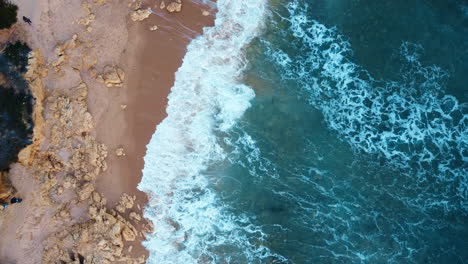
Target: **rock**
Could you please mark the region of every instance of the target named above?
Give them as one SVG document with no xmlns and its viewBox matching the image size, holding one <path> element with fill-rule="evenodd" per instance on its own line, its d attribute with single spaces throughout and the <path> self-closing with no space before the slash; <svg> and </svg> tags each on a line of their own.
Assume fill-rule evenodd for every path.
<svg viewBox="0 0 468 264">
<path fill-rule="evenodd" d="M 126 109 L 127 107 L 127 105 L 125 104 L 121 104 L 120 107 L 122 110 Z"/>
<path fill-rule="evenodd" d="M 122 235 L 125 241 L 135 241 L 136 237 L 136 234 L 128 227 L 126 226 L 123 228 Z"/>
<path fill-rule="evenodd" d="M 123 148 L 117 148 L 115 152 L 118 157 L 121 157 L 126 155 Z"/>
<path fill-rule="evenodd" d="M 133 208 L 136 197 L 132 197 L 125 193 L 120 197 L 120 198 L 119 202 L 116 207 L 116 210 L 121 213 L 123 213 L 128 209 L 129 209 Z"/>
<path fill-rule="evenodd" d="M 92 183 L 88 182 L 87 184 L 86 182 L 78 192 L 78 197 L 80 201 L 82 201 L 86 200 L 90 197 L 94 190 L 94 186 Z"/>
<path fill-rule="evenodd" d="M 114 66 L 106 66 L 104 69 L 104 74 L 97 77 L 98 81 L 100 81 L 104 83 L 107 87 L 121 87 L 125 78 L 125 74 L 122 69 L 119 68 Z"/>
<path fill-rule="evenodd" d="M 166 6 L 164 1 L 161 1 L 160 6 L 159 6 L 161 10 L 165 9 Z"/>
<path fill-rule="evenodd" d="M 151 15 L 151 11 L 147 9 L 141 9 L 134 11 L 131 15 L 131 19 L 136 22 L 138 21 L 142 21 L 146 19 Z"/>
<path fill-rule="evenodd" d="M 204 10 L 202 13 L 203 16 L 209 16 L 210 15 L 209 11 Z"/>
<path fill-rule="evenodd" d="M 171 13 L 176 12 L 180 12 L 182 9 L 182 4 L 180 0 L 176 2 L 171 2 L 168 6 L 167 4 L 166 10 Z"/>
<path fill-rule="evenodd" d="M 134 212 L 132 212 L 129 214 L 129 218 L 132 219 L 133 219 L 137 222 L 139 222 L 142 218 L 140 215 Z"/>
<path fill-rule="evenodd" d="M 149 28 L 151 29 L 149 30 L 154 31 L 158 29 L 158 27 L 159 26 L 155 25 Z"/>
<path fill-rule="evenodd" d="M 101 198 L 100 194 L 97 192 L 93 192 L 93 201 L 98 204 L 100 203 L 102 199 Z"/>
</svg>

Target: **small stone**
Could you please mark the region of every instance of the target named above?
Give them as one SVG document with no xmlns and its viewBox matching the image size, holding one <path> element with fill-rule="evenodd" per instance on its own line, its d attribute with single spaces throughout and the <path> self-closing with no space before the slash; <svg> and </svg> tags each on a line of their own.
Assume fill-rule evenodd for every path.
<svg viewBox="0 0 468 264">
<path fill-rule="evenodd" d="M 160 5 L 160 9 L 164 9 L 166 6 L 164 1 L 161 1 Z"/>
<path fill-rule="evenodd" d="M 115 152 L 118 157 L 121 157 L 126 155 L 123 148 L 117 148 Z"/>
<path fill-rule="evenodd" d="M 101 197 L 99 193 L 95 192 L 93 192 L 93 198 L 94 202 L 99 203 L 101 202 Z"/>
<path fill-rule="evenodd" d="M 136 220 L 134 221 L 138 222 L 142 219 L 140 215 L 134 212 L 131 212 L 129 215 L 130 218 Z"/>
<path fill-rule="evenodd" d="M 203 16 L 209 16 L 210 15 L 209 11 L 204 10 L 202 13 Z"/>
<path fill-rule="evenodd" d="M 158 27 L 159 26 L 155 25 L 149 28 L 151 29 L 149 30 L 154 31 L 158 29 Z"/>
<path fill-rule="evenodd" d="M 129 227 L 125 226 L 122 232 L 122 234 L 123 238 L 127 241 L 135 241 L 136 237 L 136 235 Z"/>
<path fill-rule="evenodd" d="M 126 109 L 127 107 L 127 105 L 125 104 L 121 104 L 120 107 L 122 110 Z"/>
</svg>

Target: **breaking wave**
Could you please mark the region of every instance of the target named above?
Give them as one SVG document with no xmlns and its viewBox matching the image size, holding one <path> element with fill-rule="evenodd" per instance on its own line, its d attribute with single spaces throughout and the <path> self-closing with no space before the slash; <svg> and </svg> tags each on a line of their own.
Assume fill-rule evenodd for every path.
<svg viewBox="0 0 468 264">
<path fill-rule="evenodd" d="M 217 2 L 218 11 L 214 27 L 204 29 L 203 35 L 195 39 L 190 43 L 182 65 L 176 73 L 175 83 L 168 98 L 167 117 L 158 127 L 147 147 L 142 180 L 138 188 L 150 195 L 149 205 L 145 208 L 145 216 L 155 224 L 155 231 L 143 245 L 151 252 L 147 263 L 165 264 L 170 263 L 260 263 L 272 254 L 260 242 L 265 238 L 260 227 L 251 224 L 247 215 L 235 215 L 229 212 L 227 206 L 221 202 L 212 187 L 217 175 L 209 175 L 206 171 L 211 164 L 225 160 L 226 155 L 215 134 L 229 131 L 250 105 L 250 101 L 255 95 L 251 88 L 243 84 L 239 80 L 246 65 L 243 50 L 249 42 L 261 32 L 263 21 L 267 12 L 265 0 L 252 1 L 244 0 L 221 0 Z M 249 238 L 253 233 L 258 239 Z"/>
</svg>

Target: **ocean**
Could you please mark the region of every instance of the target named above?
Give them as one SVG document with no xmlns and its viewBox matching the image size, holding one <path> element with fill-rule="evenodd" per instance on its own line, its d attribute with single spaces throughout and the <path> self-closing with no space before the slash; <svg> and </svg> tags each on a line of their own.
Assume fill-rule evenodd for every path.
<svg viewBox="0 0 468 264">
<path fill-rule="evenodd" d="M 254 0 L 219 0 L 215 25 L 191 42 L 170 94 L 166 119 L 158 126 L 148 146 L 140 189 L 151 197 L 144 214 L 155 223 L 155 232 L 143 243 L 150 253 L 147 264 L 206 263 L 468 263 L 468 41 L 468 2 L 461 0 Z"/>
</svg>

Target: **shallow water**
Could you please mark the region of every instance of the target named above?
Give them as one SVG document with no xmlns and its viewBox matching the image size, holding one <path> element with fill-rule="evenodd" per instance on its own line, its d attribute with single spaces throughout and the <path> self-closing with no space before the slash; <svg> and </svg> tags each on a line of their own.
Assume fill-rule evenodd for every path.
<svg viewBox="0 0 468 264">
<path fill-rule="evenodd" d="M 351 1 L 255 1 L 219 1 L 220 9 L 216 27 L 192 43 L 169 99 L 168 118 L 158 128 L 149 146 L 141 189 L 151 194 L 153 198 L 145 212 L 156 224 L 156 233 L 144 244 L 151 252 L 149 263 L 292 263 L 466 263 L 468 228 L 468 116 L 466 80 L 468 6 L 462 1 L 385 1 L 381 0 Z M 212 48 L 201 57 L 200 49 Z"/>
</svg>

